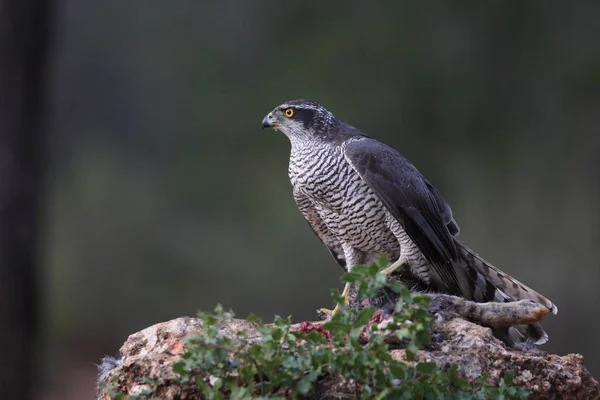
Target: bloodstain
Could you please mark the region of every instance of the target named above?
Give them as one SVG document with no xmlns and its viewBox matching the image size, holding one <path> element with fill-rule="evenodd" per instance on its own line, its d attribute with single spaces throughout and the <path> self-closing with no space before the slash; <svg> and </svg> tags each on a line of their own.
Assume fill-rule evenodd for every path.
<svg viewBox="0 0 600 400">
<path fill-rule="evenodd" d="M 321 323 L 316 323 L 308 321 L 304 321 L 299 324 L 298 331 L 304 333 L 308 333 L 314 331 L 316 331 L 320 333 L 329 341 L 332 337 L 332 333 L 323 328 L 323 324 Z"/>
</svg>

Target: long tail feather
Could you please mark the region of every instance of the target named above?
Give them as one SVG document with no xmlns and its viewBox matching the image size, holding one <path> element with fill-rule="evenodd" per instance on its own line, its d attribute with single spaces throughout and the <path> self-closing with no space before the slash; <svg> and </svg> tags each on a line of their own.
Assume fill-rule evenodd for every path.
<svg viewBox="0 0 600 400">
<path fill-rule="evenodd" d="M 544 296 L 515 279 L 492 265 L 470 249 L 464 245 L 457 241 L 460 253 L 467 262 L 470 267 L 474 268 L 479 273 L 492 285 L 497 289 L 506 300 L 513 301 L 525 299 L 529 299 L 537 302 L 547 307 L 553 314 L 557 314 L 558 310 L 557 306 Z"/>
<path fill-rule="evenodd" d="M 468 293 L 473 300 L 480 302 L 512 302 L 522 300 L 532 300 L 555 314 L 559 311 L 557 306 L 544 296 L 495 267 L 463 244 L 456 241 L 459 254 L 466 265 L 466 271 L 471 280 L 472 293 Z M 527 323 L 500 328 L 493 328 L 494 335 L 513 348 L 528 348 L 528 344 L 542 344 L 548 342 L 548 336 L 540 324 L 536 322 L 528 324 Z M 523 318 L 523 323 L 528 319 Z"/>
</svg>

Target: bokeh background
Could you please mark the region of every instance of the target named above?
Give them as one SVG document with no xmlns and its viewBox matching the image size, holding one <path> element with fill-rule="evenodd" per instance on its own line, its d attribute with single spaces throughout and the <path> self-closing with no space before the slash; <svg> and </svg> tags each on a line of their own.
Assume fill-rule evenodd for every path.
<svg viewBox="0 0 600 400">
<path fill-rule="evenodd" d="M 551 298 L 560 309 L 544 323 L 552 339 L 543 349 L 560 354 L 582 352 L 594 375 L 600 375 L 600 350 L 596 342 L 600 325 L 600 206 L 600 2 L 507 1 L 503 2 L 312 2 L 300 1 L 172 1 L 64 0 L 55 4 L 55 34 L 50 53 L 47 132 L 50 167 L 45 173 L 42 230 L 43 376 L 38 392 L 40 399 L 92 399 L 95 387 L 95 365 L 104 354 L 114 355 L 128 335 L 155 323 L 213 308 L 218 302 L 242 316 L 252 312 L 269 321 L 276 314 L 299 320 L 314 318 L 316 308 L 331 305 L 329 289 L 339 287 L 340 270 L 295 208 L 287 175 L 289 143 L 281 133 L 260 130 L 261 118 L 281 101 L 308 97 L 326 106 L 340 118 L 401 151 L 435 184 L 451 205 L 462 230 L 460 238 L 492 263 Z"/>
</svg>

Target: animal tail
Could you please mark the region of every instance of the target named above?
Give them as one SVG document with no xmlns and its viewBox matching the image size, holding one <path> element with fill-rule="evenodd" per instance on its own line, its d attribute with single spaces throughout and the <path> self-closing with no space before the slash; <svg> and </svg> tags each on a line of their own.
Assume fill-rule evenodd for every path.
<svg viewBox="0 0 600 400">
<path fill-rule="evenodd" d="M 474 281 L 472 287 L 474 291 L 471 296 L 476 302 L 508 302 L 528 299 L 536 302 L 545 307 L 555 315 L 558 311 L 557 306 L 544 296 L 495 267 L 460 242 L 456 241 L 460 256 L 466 263 L 468 272 Z M 536 344 L 542 344 L 548 341 L 548 336 L 538 322 L 494 329 L 495 335 L 512 347 L 516 344 L 532 341 Z"/>
</svg>

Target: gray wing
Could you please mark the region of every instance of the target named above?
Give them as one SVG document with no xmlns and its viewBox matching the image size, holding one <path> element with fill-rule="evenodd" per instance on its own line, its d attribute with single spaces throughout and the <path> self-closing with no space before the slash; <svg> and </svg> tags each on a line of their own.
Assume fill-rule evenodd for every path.
<svg viewBox="0 0 600 400">
<path fill-rule="evenodd" d="M 311 227 L 313 231 L 325 245 L 340 267 L 345 271 L 347 271 L 345 256 L 340 242 L 333 236 L 317 212 L 312 203 L 307 197 L 295 189 L 293 192 L 294 199 L 299 209 L 308 223 Z"/>
<path fill-rule="evenodd" d="M 395 150 L 371 138 L 365 136 L 351 139 L 343 144 L 345 157 L 349 163 L 380 199 L 395 219 L 399 221 L 408 235 L 432 266 L 435 282 L 445 288 L 450 293 L 459 295 L 464 293 L 469 280 L 461 269 L 457 270 L 453 265 L 459 257 L 454 237 L 459 231 L 458 226 L 453 218 L 451 209 L 438 192 L 408 160 Z M 461 275 L 459 280 L 457 273 Z"/>
</svg>

